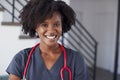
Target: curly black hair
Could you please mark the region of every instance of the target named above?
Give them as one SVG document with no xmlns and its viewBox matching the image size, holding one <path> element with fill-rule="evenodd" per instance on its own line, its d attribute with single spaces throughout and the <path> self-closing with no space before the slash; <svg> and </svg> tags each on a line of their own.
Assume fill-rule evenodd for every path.
<svg viewBox="0 0 120 80">
<path fill-rule="evenodd" d="M 19 16 L 21 20 L 20 23 L 21 21 L 22 26 L 22 30 L 25 34 L 29 34 L 30 37 L 34 37 L 36 36 L 36 32 L 35 30 L 38 24 L 42 23 L 47 17 L 48 15 L 52 15 L 55 12 L 59 12 L 62 17 L 62 30 L 63 32 L 61 33 L 64 33 L 70 30 L 72 25 L 75 25 L 76 15 L 73 9 L 63 1 L 46 0 L 30 0 L 23 8 L 21 11 L 20 16 Z"/>
</svg>

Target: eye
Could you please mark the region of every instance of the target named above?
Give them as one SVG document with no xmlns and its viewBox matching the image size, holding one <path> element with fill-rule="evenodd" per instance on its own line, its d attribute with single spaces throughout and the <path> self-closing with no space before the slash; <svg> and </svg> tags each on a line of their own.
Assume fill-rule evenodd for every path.
<svg viewBox="0 0 120 80">
<path fill-rule="evenodd" d="M 55 27 L 59 27 L 60 25 L 60 23 L 55 23 L 54 25 Z"/>
<path fill-rule="evenodd" d="M 48 24 L 44 23 L 40 24 L 41 27 L 48 27 Z"/>
</svg>

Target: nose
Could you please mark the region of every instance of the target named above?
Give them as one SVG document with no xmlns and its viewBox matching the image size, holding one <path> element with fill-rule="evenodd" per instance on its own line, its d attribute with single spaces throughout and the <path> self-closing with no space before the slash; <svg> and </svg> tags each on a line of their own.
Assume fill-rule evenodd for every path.
<svg viewBox="0 0 120 80">
<path fill-rule="evenodd" d="M 47 31 L 51 34 L 54 34 L 56 31 L 54 26 L 53 25 L 49 25 L 47 30 L 49 30 Z"/>
<path fill-rule="evenodd" d="M 53 25 L 49 25 L 48 28 L 49 31 L 55 31 L 55 27 Z"/>
</svg>

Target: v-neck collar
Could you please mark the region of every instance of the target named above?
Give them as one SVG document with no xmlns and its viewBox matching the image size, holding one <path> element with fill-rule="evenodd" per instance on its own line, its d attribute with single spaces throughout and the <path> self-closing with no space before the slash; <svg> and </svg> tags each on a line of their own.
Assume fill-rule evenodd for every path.
<svg viewBox="0 0 120 80">
<path fill-rule="evenodd" d="M 39 60 L 41 64 L 39 65 L 44 69 L 42 71 L 48 72 L 46 73 L 53 79 L 51 80 L 56 80 L 60 74 L 60 70 L 63 66 L 63 53 L 61 53 L 61 54 L 54 64 L 53 65 L 49 71 L 46 66 L 40 53 L 40 49 L 41 48 L 37 47 L 37 52 L 36 50 L 37 54 L 36 56 L 38 57 L 39 54 L 39 59 L 37 60 Z"/>
</svg>

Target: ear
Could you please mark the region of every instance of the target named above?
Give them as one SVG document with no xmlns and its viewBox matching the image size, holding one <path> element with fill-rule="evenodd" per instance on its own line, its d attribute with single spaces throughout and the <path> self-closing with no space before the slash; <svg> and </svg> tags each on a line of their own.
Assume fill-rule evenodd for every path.
<svg viewBox="0 0 120 80">
<path fill-rule="evenodd" d="M 38 32 L 38 28 L 36 28 L 35 31 Z"/>
<path fill-rule="evenodd" d="M 37 27 L 35 30 L 36 32 L 36 37 L 39 38 L 38 31 Z"/>
</svg>

